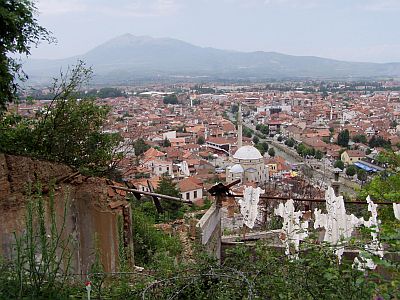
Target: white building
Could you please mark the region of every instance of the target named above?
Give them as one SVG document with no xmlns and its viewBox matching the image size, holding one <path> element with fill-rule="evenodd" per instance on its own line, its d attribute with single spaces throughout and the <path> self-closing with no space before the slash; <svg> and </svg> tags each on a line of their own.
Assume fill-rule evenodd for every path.
<svg viewBox="0 0 400 300">
<path fill-rule="evenodd" d="M 265 164 L 264 160 L 259 150 L 252 146 L 242 146 L 242 123 L 241 106 L 239 103 L 238 122 L 238 149 L 235 153 L 231 159 L 231 166 L 226 167 L 226 179 L 228 183 L 230 183 L 238 179 L 240 179 L 242 183 L 251 181 L 257 183 L 257 185 L 262 186 L 268 181 L 268 168 Z"/>
</svg>

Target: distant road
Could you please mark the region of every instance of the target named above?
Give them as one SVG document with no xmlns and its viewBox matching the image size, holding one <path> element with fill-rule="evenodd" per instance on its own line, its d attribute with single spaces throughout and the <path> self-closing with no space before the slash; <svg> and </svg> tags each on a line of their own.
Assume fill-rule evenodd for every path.
<svg viewBox="0 0 400 300">
<path fill-rule="evenodd" d="M 292 164 L 301 164 L 303 163 L 310 168 L 309 169 L 312 175 L 312 180 L 319 182 L 323 182 L 329 186 L 332 184 L 334 177 L 333 169 L 322 162 L 314 160 L 313 164 L 298 155 L 294 149 L 287 146 L 283 143 L 276 141 L 272 138 L 267 138 L 265 139 L 260 139 L 261 142 L 266 141 L 269 146 L 273 146 L 275 150 L 276 155 L 283 157 L 287 161 Z M 360 185 L 355 182 L 350 180 L 346 178 L 344 174 L 340 174 L 339 182 L 341 183 L 340 190 L 350 195 L 356 195 L 356 190 L 360 189 Z M 252 124 L 249 120 L 244 120 L 244 125 L 249 128 L 257 132 L 262 133 L 256 130 L 256 126 Z M 228 115 L 232 121 L 233 120 L 233 116 L 230 112 Z M 312 166 L 317 166 L 317 168 L 312 168 Z"/>
</svg>

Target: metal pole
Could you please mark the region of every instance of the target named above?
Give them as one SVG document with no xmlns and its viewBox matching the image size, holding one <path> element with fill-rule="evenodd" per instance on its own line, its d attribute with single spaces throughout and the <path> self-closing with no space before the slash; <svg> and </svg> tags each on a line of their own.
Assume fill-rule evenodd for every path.
<svg viewBox="0 0 400 300">
<path fill-rule="evenodd" d="M 131 189 L 117 186 L 111 186 L 112 188 L 126 191 L 130 192 L 134 192 L 150 196 L 154 196 L 168 200 L 180 201 L 181 202 L 189 204 L 193 204 L 193 202 L 192 201 L 184 200 L 181 198 L 179 198 L 171 196 L 155 193 L 143 191 L 135 189 Z"/>
</svg>

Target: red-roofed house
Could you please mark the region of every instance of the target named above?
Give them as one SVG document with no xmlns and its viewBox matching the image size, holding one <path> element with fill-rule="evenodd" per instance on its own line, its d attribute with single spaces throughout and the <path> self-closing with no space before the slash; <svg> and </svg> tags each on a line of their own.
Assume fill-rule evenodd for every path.
<svg viewBox="0 0 400 300">
<path fill-rule="evenodd" d="M 197 183 L 197 180 L 191 177 L 188 177 L 178 182 L 178 186 L 181 193 L 182 200 L 183 199 L 188 200 L 200 205 L 202 204 L 203 196 L 203 191 L 202 186 Z"/>
</svg>

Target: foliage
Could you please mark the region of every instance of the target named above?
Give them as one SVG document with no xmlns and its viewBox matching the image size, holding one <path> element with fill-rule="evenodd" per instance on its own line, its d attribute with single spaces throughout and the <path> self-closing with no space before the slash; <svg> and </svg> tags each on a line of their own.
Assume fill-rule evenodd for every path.
<svg viewBox="0 0 400 300">
<path fill-rule="evenodd" d="M 358 169 L 357 172 L 357 179 L 363 182 L 367 180 L 367 176 L 368 176 L 366 171 L 362 169 Z"/>
<path fill-rule="evenodd" d="M 379 147 L 388 148 L 390 149 L 391 147 L 391 143 L 389 140 L 385 140 L 384 138 L 380 136 L 374 136 L 376 135 L 372 136 L 368 143 L 371 148 Z"/>
<path fill-rule="evenodd" d="M 253 136 L 254 131 L 246 126 L 243 126 L 243 136 L 250 138 Z"/>
<path fill-rule="evenodd" d="M 162 146 L 165 147 L 170 147 L 171 145 L 171 143 L 167 137 L 163 140 Z"/>
<path fill-rule="evenodd" d="M 254 146 L 260 151 L 260 152 L 263 157 L 266 151 L 267 152 L 269 148 L 268 144 L 264 141 L 264 142 L 259 143 Z"/>
<path fill-rule="evenodd" d="M 178 104 L 178 99 L 176 95 L 174 94 L 170 94 L 172 95 L 168 95 L 163 98 L 163 103 L 166 104 L 171 104 L 173 105 Z"/>
<path fill-rule="evenodd" d="M 283 138 L 280 134 L 277 139 L 278 142 L 280 142 L 284 139 Z"/>
<path fill-rule="evenodd" d="M 259 241 L 255 246 L 237 246 L 228 251 L 227 257 L 223 265 L 219 265 L 214 261 L 201 255 L 193 266 L 181 269 L 166 277 L 165 276 L 151 283 L 142 292 L 143 299 L 172 299 L 172 297 L 179 299 L 371 299 L 380 291 L 378 285 L 373 281 L 377 278 L 372 274 L 367 276 L 362 272 L 352 267 L 352 261 L 346 260 L 339 264 L 331 248 L 324 244 L 318 245 L 307 243 L 306 251 L 302 252 L 299 259 L 292 259 Z M 390 292 L 396 290 L 392 286 Z"/>
<path fill-rule="evenodd" d="M 167 175 L 162 175 L 157 188 L 154 192 L 161 194 L 180 198 L 180 192 L 176 185 L 173 181 L 171 177 Z M 168 213 L 168 218 L 175 219 L 182 216 L 180 209 L 183 207 L 183 203 L 179 201 L 167 200 L 161 200 L 162 207 Z"/>
<path fill-rule="evenodd" d="M 55 97 L 45 109 L 37 115 L 35 119 L 29 119 L 16 115 L 8 115 L 2 118 L 0 125 L 0 151 L 7 153 L 27 155 L 64 163 L 79 168 L 83 171 L 100 172 L 109 172 L 115 168 L 115 164 L 121 157 L 121 153 L 117 153 L 118 147 L 122 139 L 119 134 L 102 132 L 102 127 L 111 108 L 104 106 L 100 106 L 90 99 L 77 100 L 75 96 L 77 91 L 83 83 L 87 81 L 91 74 L 91 70 L 85 68 L 84 63 L 80 62 L 76 67 L 72 69 L 55 82 L 53 86 Z"/>
<path fill-rule="evenodd" d="M 344 166 L 344 162 L 339 159 L 340 160 L 336 160 L 334 164 L 334 168 L 338 168 L 342 170 L 344 170 L 345 164 Z"/>
<path fill-rule="evenodd" d="M 293 147 L 296 143 L 296 141 L 292 138 L 290 138 L 285 141 L 285 145 L 289 147 Z"/>
<path fill-rule="evenodd" d="M 202 145 L 205 143 L 205 139 L 204 136 L 199 136 L 197 140 L 197 144 Z"/>
<path fill-rule="evenodd" d="M 137 156 L 141 155 L 149 149 L 150 149 L 150 147 L 142 138 L 138 138 L 133 144 L 133 146 L 135 150 L 135 155 Z"/>
<path fill-rule="evenodd" d="M 318 151 L 315 151 L 315 153 L 314 157 L 319 160 L 323 158 L 323 154 L 320 150 L 316 150 Z"/>
<path fill-rule="evenodd" d="M 298 145 L 296 150 L 298 154 L 304 157 L 313 157 L 318 156 L 315 158 L 320 159 L 323 157 L 323 153 L 321 151 L 317 151 L 313 148 L 312 147 L 308 147 L 301 143 L 301 144 Z"/>
<path fill-rule="evenodd" d="M 1 266 L 7 274 L 8 278 L 5 279 L 8 284 L 7 286 L 0 284 L 0 299 L 12 299 L 29 297 L 33 299 L 44 297 L 47 298 L 59 299 L 64 296 L 66 281 L 70 266 L 71 254 L 69 250 L 72 242 L 69 237 L 65 237 L 66 215 L 67 204 L 64 205 L 64 212 L 61 220 L 57 219 L 54 200 L 54 187 L 50 186 L 49 199 L 49 207 L 47 211 L 45 200 L 41 193 L 42 188 L 41 184 L 37 184 L 28 191 L 29 198 L 26 209 L 26 231 L 20 235 L 15 235 L 15 258 L 7 264 Z"/>
<path fill-rule="evenodd" d="M 370 195 L 372 199 L 397 202 L 400 202 L 400 175 L 399 171 L 400 163 L 400 155 L 393 152 L 385 152 L 378 156 L 377 160 L 381 163 L 388 165 L 385 171 L 379 173 L 375 176 L 372 179 L 368 184 L 364 186 L 360 193 L 360 197 L 365 199 L 366 195 Z"/>
<path fill-rule="evenodd" d="M 267 135 L 269 134 L 269 126 L 267 125 L 261 124 L 257 124 L 256 126 L 256 130 L 260 131 L 262 134 Z"/>
<path fill-rule="evenodd" d="M 276 156 L 275 155 L 275 149 L 274 148 L 270 148 L 268 151 L 268 155 L 272 157 Z"/>
<path fill-rule="evenodd" d="M 357 167 L 356 167 L 353 165 L 349 165 L 346 169 L 346 175 L 350 177 L 354 176 L 357 172 Z"/>
<path fill-rule="evenodd" d="M 36 13 L 36 9 L 34 1 L 28 0 L 12 1 L 8 0 L 4 0 L 0 2 L 0 64 L 0 114 L 6 109 L 6 103 L 15 100 L 18 87 L 16 79 L 24 80 L 28 77 L 21 71 L 21 65 L 15 57 L 19 54 L 26 55 L 30 54 L 32 46 L 36 46 L 41 41 L 45 41 L 52 42 L 53 40 L 49 31 L 39 25 L 35 17 Z"/>
<path fill-rule="evenodd" d="M 367 138 L 364 134 L 357 134 L 352 137 L 353 142 L 357 143 L 361 143 L 366 144 L 368 143 Z"/>
<path fill-rule="evenodd" d="M 253 140 L 253 142 L 256 146 L 259 142 L 259 138 L 256 136 L 254 136 L 252 142 Z"/>
<path fill-rule="evenodd" d="M 239 106 L 236 104 L 234 104 L 232 105 L 230 110 L 232 114 L 234 114 L 238 113 L 239 109 Z"/>
<path fill-rule="evenodd" d="M 157 268 L 158 260 L 161 256 L 169 258 L 170 268 L 175 267 L 173 262 L 176 256 L 180 255 L 182 249 L 179 240 L 160 231 L 154 227 L 155 221 L 152 217 L 147 215 L 143 210 L 143 206 L 139 205 L 135 205 L 132 211 L 132 222 L 134 246 L 135 260 L 136 265 L 143 266 L 151 266 Z"/>
<path fill-rule="evenodd" d="M 349 131 L 346 129 L 339 132 L 337 140 L 337 144 L 344 147 L 347 147 L 349 142 Z"/>
</svg>

